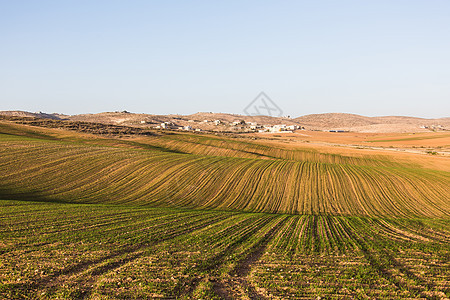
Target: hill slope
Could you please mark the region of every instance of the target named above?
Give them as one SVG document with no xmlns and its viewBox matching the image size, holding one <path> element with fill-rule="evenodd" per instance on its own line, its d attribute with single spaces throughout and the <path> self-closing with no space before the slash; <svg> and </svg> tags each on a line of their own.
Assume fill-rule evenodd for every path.
<svg viewBox="0 0 450 300">
<path fill-rule="evenodd" d="M 323 114 L 314 114 L 302 116 L 293 120 L 310 128 L 323 129 L 339 129 L 360 132 L 414 132 L 425 131 L 426 129 L 421 127 L 427 126 L 436 129 L 450 129 L 450 118 L 428 119 L 414 117 L 396 116 L 370 117 L 352 114 L 340 113 L 327 113 Z"/>
<path fill-rule="evenodd" d="M 302 214 L 356 215 L 375 216 L 446 216 L 450 215 L 449 172 L 426 169 L 410 164 L 397 163 L 377 156 L 356 157 L 324 153 L 298 148 L 286 148 L 218 137 L 183 134 L 164 135 L 130 140 L 108 139 L 85 136 L 76 133 L 49 129 L 43 131 L 29 127 L 2 122 L 0 128 L 0 196 L 6 199 L 38 199 L 54 201 L 122 204 L 222 209 L 258 212 L 276 212 Z"/>
<path fill-rule="evenodd" d="M 159 125 L 164 122 L 170 122 L 178 126 L 193 126 L 205 130 L 230 130 L 229 127 L 218 128 L 211 122 L 202 122 L 205 120 L 209 121 L 220 120 L 228 124 L 233 122 L 242 120 L 248 123 L 256 123 L 262 125 L 274 125 L 278 124 L 293 125 L 297 125 L 316 130 L 333 130 L 337 129 L 358 132 L 427 132 L 430 130 L 450 130 L 450 118 L 428 119 L 412 117 L 398 116 L 368 117 L 354 114 L 338 113 L 311 114 L 292 119 L 266 116 L 250 116 L 234 114 L 205 112 L 188 115 L 156 115 L 140 113 L 132 113 L 124 111 L 120 112 L 107 112 L 92 114 L 82 114 L 70 116 L 59 114 L 34 113 L 19 111 L 0 111 L 0 115 L 24 117 L 30 117 L 59 120 L 62 119 L 66 120 L 141 127 L 145 127 Z"/>
</svg>

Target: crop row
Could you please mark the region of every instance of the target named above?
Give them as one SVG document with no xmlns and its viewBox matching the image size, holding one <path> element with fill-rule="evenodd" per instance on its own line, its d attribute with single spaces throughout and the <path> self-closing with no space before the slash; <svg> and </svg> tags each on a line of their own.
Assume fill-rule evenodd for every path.
<svg viewBox="0 0 450 300">
<path fill-rule="evenodd" d="M 164 207 L 169 206 L 228 209 L 255 212 L 381 216 L 416 216 L 441 217 L 450 215 L 450 207 L 448 187 L 450 180 L 448 172 L 409 167 L 364 166 L 348 164 L 306 161 L 294 161 L 279 159 L 255 159 L 170 153 L 162 151 L 74 144 L 70 143 L 34 141 L 8 141 L 0 142 L 0 193 L 3 198 L 25 199 L 30 198 L 46 200 L 72 202 L 147 205 Z"/>
<path fill-rule="evenodd" d="M 1 200 L 0 205 L 0 297 L 21 299 L 52 298 L 102 298 L 107 297 L 120 299 L 175 298 L 272 298 L 276 299 L 295 298 L 360 298 L 435 299 L 450 297 L 450 247 L 448 241 L 449 219 L 395 219 L 339 216 L 289 215 L 170 209 L 140 208 L 121 206 L 45 203 Z"/>
<path fill-rule="evenodd" d="M 401 165 L 381 155 L 368 155 L 362 156 L 337 154 L 320 151 L 316 149 L 293 146 L 282 146 L 275 144 L 267 144 L 267 141 L 253 141 L 241 139 L 213 136 L 185 134 L 171 134 L 167 135 L 161 135 L 149 138 L 141 138 L 134 142 L 134 146 L 144 148 L 149 145 L 153 146 L 157 149 L 163 149 L 170 152 L 200 155 L 205 156 L 220 156 L 259 159 L 279 159 L 291 161 L 302 161 L 341 164 L 372 166 L 386 166 Z"/>
</svg>

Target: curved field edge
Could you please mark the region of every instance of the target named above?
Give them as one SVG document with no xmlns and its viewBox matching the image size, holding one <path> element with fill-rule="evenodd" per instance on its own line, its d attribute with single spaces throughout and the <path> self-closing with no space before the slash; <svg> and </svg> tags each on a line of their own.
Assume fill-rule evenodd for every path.
<svg viewBox="0 0 450 300">
<path fill-rule="evenodd" d="M 118 145 L 98 145 L 63 141 L 21 137 L 15 133 L 0 138 L 0 193 L 3 198 L 25 199 L 32 198 L 50 201 L 144 205 L 162 207 L 180 207 L 279 213 L 375 216 L 414 216 L 441 217 L 450 215 L 449 172 L 430 170 L 396 163 L 388 164 L 384 159 L 378 164 L 374 156 L 367 159 L 341 156 L 323 156 L 299 149 L 295 150 L 281 149 L 287 153 L 304 153 L 288 159 L 264 156 L 255 158 L 221 156 L 222 150 L 209 154 L 182 154 L 168 151 L 168 148 L 156 147 L 144 148 L 127 143 L 138 148 L 123 147 L 124 141 L 117 140 Z M 190 147 L 184 140 L 202 140 L 202 145 L 219 143 L 217 138 L 183 136 L 177 138 L 176 142 L 185 145 L 186 149 Z M 239 143 L 221 141 L 221 149 L 236 148 Z M 269 147 L 259 145 L 259 150 L 270 151 Z M 247 149 L 246 143 L 239 151 Z M 106 141 L 97 139 L 100 144 Z"/>
</svg>

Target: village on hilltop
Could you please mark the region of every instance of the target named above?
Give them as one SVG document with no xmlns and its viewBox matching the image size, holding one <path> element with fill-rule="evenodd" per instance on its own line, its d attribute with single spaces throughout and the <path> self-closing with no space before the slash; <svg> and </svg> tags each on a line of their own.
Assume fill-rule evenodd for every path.
<svg viewBox="0 0 450 300">
<path fill-rule="evenodd" d="M 222 131 L 245 132 L 257 132 L 262 133 L 266 132 L 273 133 L 291 133 L 296 130 L 304 130 L 305 128 L 299 125 L 288 125 L 284 124 L 270 125 L 259 124 L 255 122 L 246 122 L 243 120 L 229 122 L 221 120 L 205 120 L 201 121 L 190 119 L 187 121 L 193 125 L 179 126 L 172 122 L 168 121 L 164 122 L 159 125 L 152 127 L 155 129 L 183 130 L 186 131 L 196 131 L 198 132 L 206 130 L 197 125 L 212 125 L 216 126 L 218 130 L 212 130 L 215 131 Z M 146 121 L 141 121 L 141 124 L 146 124 Z"/>
</svg>

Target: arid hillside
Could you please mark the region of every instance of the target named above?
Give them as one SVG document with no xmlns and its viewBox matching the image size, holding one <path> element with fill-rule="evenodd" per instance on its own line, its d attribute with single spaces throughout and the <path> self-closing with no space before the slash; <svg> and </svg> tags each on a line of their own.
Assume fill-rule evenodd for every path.
<svg viewBox="0 0 450 300">
<path fill-rule="evenodd" d="M 295 121 L 307 127 L 322 130 L 330 129 L 331 130 L 341 130 L 359 132 L 389 133 L 398 132 L 423 132 L 433 130 L 450 130 L 450 118 L 428 119 L 412 117 L 398 116 L 367 117 L 353 114 L 335 113 L 328 113 L 324 114 L 312 114 L 296 118 Z"/>
<path fill-rule="evenodd" d="M 338 113 L 312 114 L 294 118 L 284 118 L 265 116 L 250 116 L 235 114 L 204 112 L 188 115 L 158 115 L 139 113 L 131 113 L 126 111 L 114 112 L 107 112 L 92 114 L 66 115 L 55 113 L 49 114 L 40 112 L 34 113 L 19 111 L 0 111 L 0 115 L 24 117 L 30 117 L 59 120 L 66 120 L 138 127 L 153 128 L 166 122 L 176 129 L 187 126 L 201 130 L 221 132 L 233 132 L 237 131 L 233 124 L 241 122 L 248 124 L 257 124 L 263 126 L 271 126 L 279 124 L 290 125 L 296 125 L 311 130 L 327 131 L 332 130 L 341 130 L 354 132 L 375 133 L 406 133 L 450 130 L 450 118 L 428 119 L 412 117 L 396 116 L 368 117 L 354 114 Z M 215 124 L 216 119 L 221 123 Z"/>
</svg>

